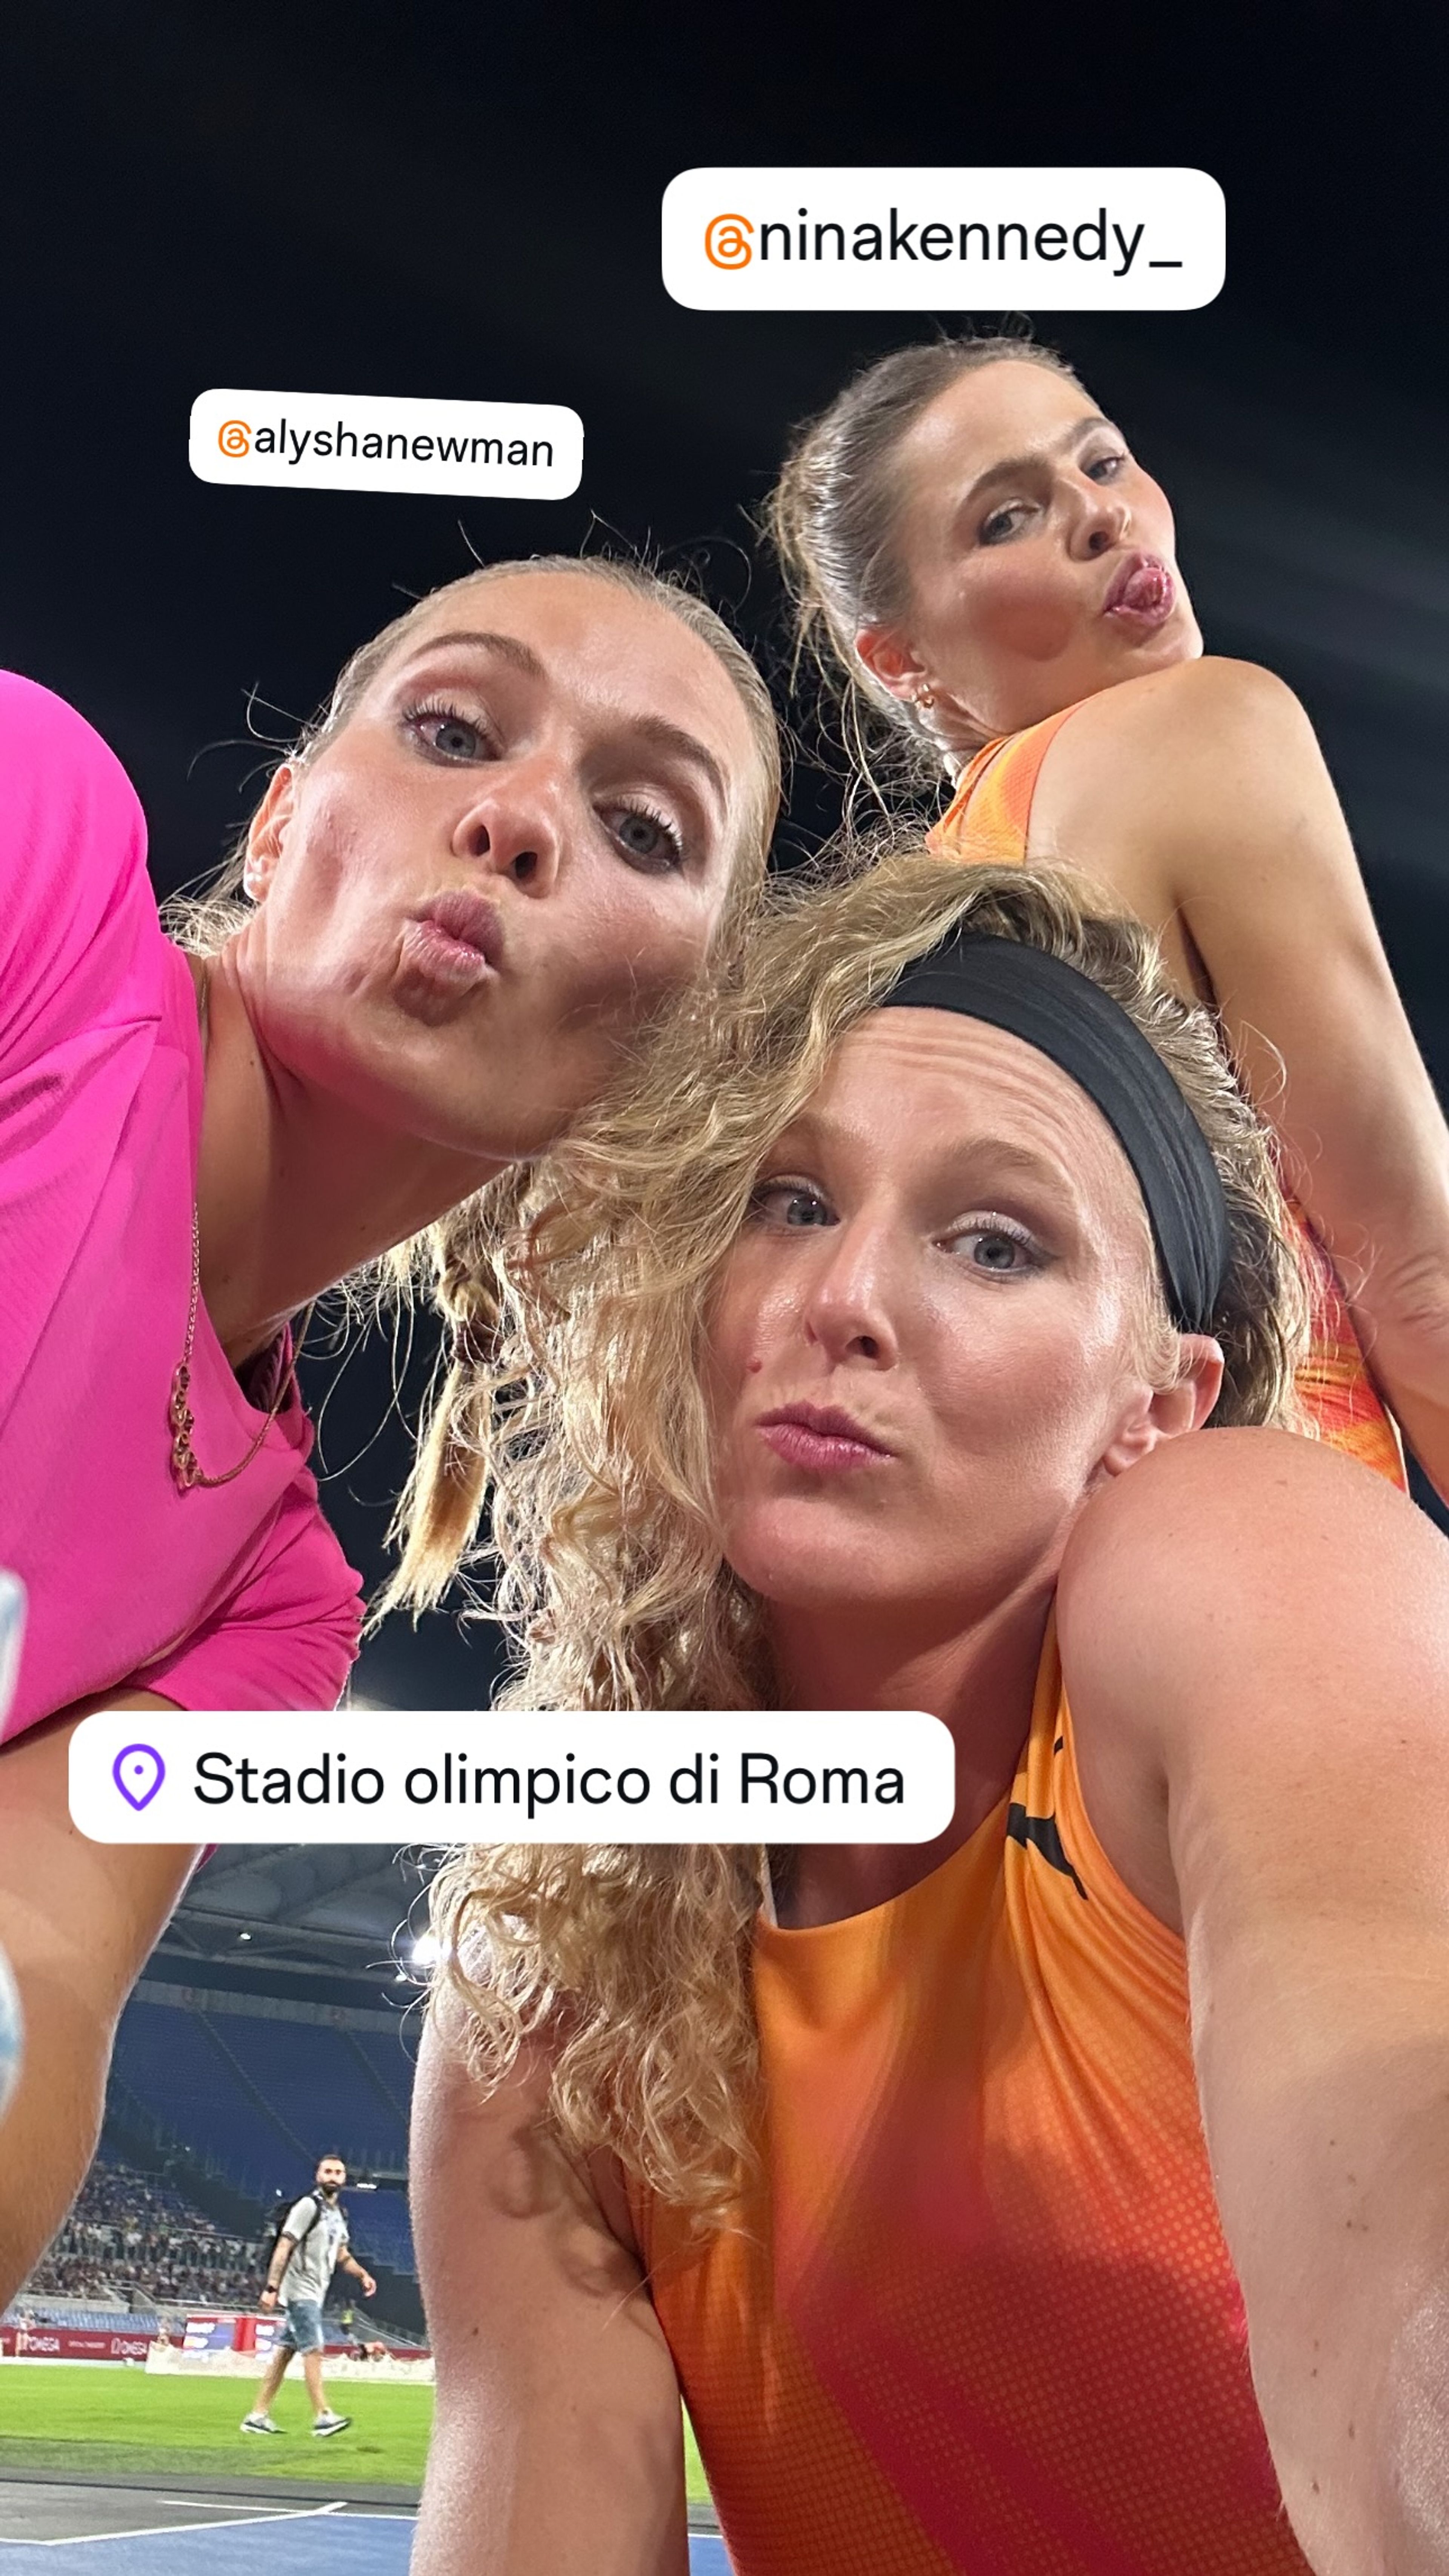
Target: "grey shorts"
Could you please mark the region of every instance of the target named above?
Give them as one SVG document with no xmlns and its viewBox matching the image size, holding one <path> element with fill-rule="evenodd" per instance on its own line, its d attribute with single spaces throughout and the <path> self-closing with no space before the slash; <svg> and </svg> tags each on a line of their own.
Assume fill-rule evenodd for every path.
<svg viewBox="0 0 1449 2576">
<path fill-rule="evenodd" d="M 301 2353 L 320 2351 L 324 2348 L 321 2302 L 294 2299 L 284 2303 L 282 2332 L 277 2339 L 279 2346 Z"/>
</svg>

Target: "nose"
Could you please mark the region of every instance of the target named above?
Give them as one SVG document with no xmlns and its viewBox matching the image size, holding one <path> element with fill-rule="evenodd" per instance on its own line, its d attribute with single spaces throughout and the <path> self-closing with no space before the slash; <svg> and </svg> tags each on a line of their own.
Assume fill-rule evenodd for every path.
<svg viewBox="0 0 1449 2576">
<path fill-rule="evenodd" d="M 451 837 L 454 853 L 500 876 L 506 876 L 531 896 L 547 895 L 557 886 L 563 862 L 564 834 L 560 785 L 547 765 L 537 761 L 494 766 L 459 820 Z"/>
<path fill-rule="evenodd" d="M 862 1224 L 834 1230 L 823 1238 L 829 1248 L 811 1284 L 804 1312 L 805 1339 L 816 1344 L 831 1364 L 862 1363 L 873 1368 L 890 1368 L 900 1356 L 895 1316 L 898 1298 L 890 1275 L 889 1250 L 880 1231 Z"/>
<path fill-rule="evenodd" d="M 1073 476 L 1071 485 L 1074 509 L 1071 537 L 1071 552 L 1087 559 L 1094 559 L 1122 544 L 1130 531 L 1132 522 L 1130 506 L 1123 496 L 1109 486 L 1103 486 L 1084 476 Z"/>
</svg>

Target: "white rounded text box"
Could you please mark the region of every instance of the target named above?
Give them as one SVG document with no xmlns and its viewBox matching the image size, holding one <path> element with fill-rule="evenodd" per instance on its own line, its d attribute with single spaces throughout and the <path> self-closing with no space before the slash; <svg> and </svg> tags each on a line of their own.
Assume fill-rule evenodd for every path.
<svg viewBox="0 0 1449 2576">
<path fill-rule="evenodd" d="M 70 1747 L 70 1810 L 80 1832 L 105 1843 L 389 1842 L 684 1843 L 912 1843 L 934 1839 L 952 1820 L 955 1794 L 953 1739 L 943 1722 L 920 1711 L 635 1715 L 340 1711 L 328 1713 L 100 1712 L 77 1726 Z"/>
<path fill-rule="evenodd" d="M 1195 309 L 1217 297 L 1225 276 L 1225 202 L 1220 184 L 1203 170 L 1166 167 L 716 167 L 683 171 L 666 188 L 662 208 L 662 280 L 676 302 L 700 310 L 1123 311 Z"/>
<path fill-rule="evenodd" d="M 451 401 L 215 388 L 198 395 L 191 409 L 188 455 L 197 478 L 216 484 L 417 494 L 563 499 L 577 490 L 582 474 L 584 425 L 569 407 L 549 404 Z"/>
</svg>

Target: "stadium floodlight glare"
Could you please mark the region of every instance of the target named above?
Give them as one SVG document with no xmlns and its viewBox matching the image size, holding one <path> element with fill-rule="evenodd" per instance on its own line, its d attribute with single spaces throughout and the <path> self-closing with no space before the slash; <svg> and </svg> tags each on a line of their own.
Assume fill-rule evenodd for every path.
<svg viewBox="0 0 1449 2576">
<path fill-rule="evenodd" d="M 414 1941 L 411 1956 L 411 1963 L 414 1968 L 427 1968 L 436 1964 L 442 1956 L 442 1946 L 435 1934 L 426 1931 Z"/>
</svg>

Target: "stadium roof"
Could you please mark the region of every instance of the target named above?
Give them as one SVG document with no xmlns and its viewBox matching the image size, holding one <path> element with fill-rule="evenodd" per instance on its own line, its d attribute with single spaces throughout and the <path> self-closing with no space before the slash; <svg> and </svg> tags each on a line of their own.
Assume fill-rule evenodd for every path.
<svg viewBox="0 0 1449 2576">
<path fill-rule="evenodd" d="M 426 1920 L 421 1895 L 428 1874 L 420 1855 L 374 1844 L 353 1845 L 235 1845 L 218 1850 L 195 1876 L 168 1928 L 162 1948 L 173 1962 L 225 1960 L 236 1966 L 271 1964 L 377 1978 L 410 1958 L 413 1942 Z"/>
</svg>

